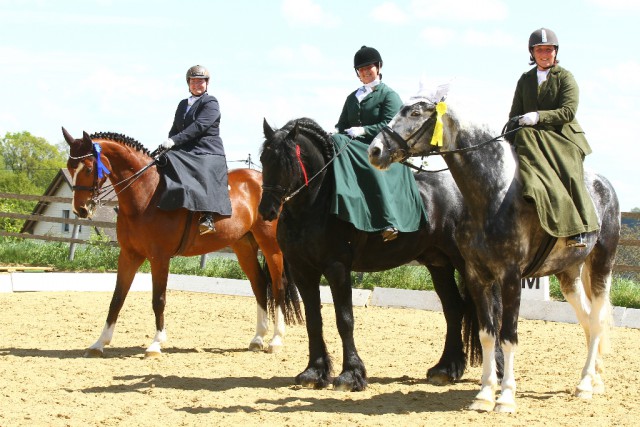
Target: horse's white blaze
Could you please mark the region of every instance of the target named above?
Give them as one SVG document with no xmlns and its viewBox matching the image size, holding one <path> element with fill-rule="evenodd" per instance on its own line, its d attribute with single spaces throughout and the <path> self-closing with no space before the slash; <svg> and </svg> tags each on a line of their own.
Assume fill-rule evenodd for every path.
<svg viewBox="0 0 640 427">
<path fill-rule="evenodd" d="M 78 167 L 72 177 L 72 185 L 75 186 L 77 185 L 76 179 L 77 181 L 77 176 L 79 175 L 80 171 L 82 171 L 84 167 L 84 163 L 80 162 Z"/>
<path fill-rule="evenodd" d="M 148 353 L 161 353 L 161 344 L 167 341 L 167 337 L 166 332 L 164 329 L 156 332 L 156 334 L 151 345 L 147 348 L 145 352 Z"/>
<path fill-rule="evenodd" d="M 110 343 L 112 339 L 114 333 L 115 327 L 115 323 L 110 326 L 105 323 L 105 325 L 98 340 L 92 345 L 88 349 L 97 350 L 103 352 L 104 347 Z"/>
</svg>

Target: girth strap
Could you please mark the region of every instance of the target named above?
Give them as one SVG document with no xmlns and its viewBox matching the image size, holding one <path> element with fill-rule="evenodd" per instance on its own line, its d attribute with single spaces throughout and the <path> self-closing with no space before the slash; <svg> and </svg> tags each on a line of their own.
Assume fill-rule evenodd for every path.
<svg viewBox="0 0 640 427">
<path fill-rule="evenodd" d="M 534 277 L 538 277 L 534 275 L 542 265 L 557 242 L 557 238 L 545 233 L 545 237 L 538 248 L 532 260 L 522 273 L 521 277 L 523 278 Z"/>
</svg>

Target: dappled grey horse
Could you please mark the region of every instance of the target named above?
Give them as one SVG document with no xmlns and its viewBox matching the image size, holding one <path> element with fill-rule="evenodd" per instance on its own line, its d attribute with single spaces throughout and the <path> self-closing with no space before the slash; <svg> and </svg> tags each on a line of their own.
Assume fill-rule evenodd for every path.
<svg viewBox="0 0 640 427">
<path fill-rule="evenodd" d="M 369 145 L 369 159 L 374 166 L 384 169 L 394 162 L 401 162 L 412 156 L 442 154 L 463 196 L 466 208 L 456 230 L 456 240 L 465 260 L 467 281 L 478 310 L 483 356 L 482 385 L 470 408 L 485 411 L 515 412 L 515 393 L 514 358 L 518 341 L 517 326 L 521 292 L 521 278 L 555 274 L 559 279 L 562 293 L 573 308 L 586 334 L 588 354 L 575 395 L 586 399 L 604 390 L 601 355 L 607 348 L 611 314 L 609 297 L 612 270 L 620 231 L 620 212 L 616 194 L 608 180 L 597 174 L 585 173 L 585 182 L 598 214 L 600 230 L 587 234 L 587 246 L 583 248 L 566 247 L 566 238 L 552 238 L 541 228 L 535 206 L 522 198 L 522 184 L 519 179 L 517 158 L 513 147 L 504 141 L 492 137 L 485 128 L 473 125 L 463 127 L 453 111 L 445 112 L 447 107 L 442 98 L 416 97 L 406 104 L 384 130 Z M 502 345 L 505 363 L 500 395 L 496 400 L 494 393 L 498 388 L 494 359 L 494 344 L 497 339 Z M 502 308 L 495 311 L 491 298 L 496 293 L 502 297 Z M 572 349 L 563 349 L 570 356 Z M 436 144 L 440 135 L 442 146 Z"/>
</svg>

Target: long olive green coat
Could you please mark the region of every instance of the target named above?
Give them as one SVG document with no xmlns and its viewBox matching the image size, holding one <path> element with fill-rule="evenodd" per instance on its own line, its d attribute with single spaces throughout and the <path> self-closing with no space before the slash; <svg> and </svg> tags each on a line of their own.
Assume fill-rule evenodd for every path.
<svg viewBox="0 0 640 427">
<path fill-rule="evenodd" d="M 393 164 L 389 170 L 381 171 L 376 169 L 368 162 L 367 146 L 379 132 L 394 116 L 402 106 L 402 102 L 398 94 L 381 82 L 359 104 L 354 92 L 348 96 L 336 127 L 340 133 L 333 135 L 336 152 L 348 144 L 347 148 L 341 153 L 333 163 L 336 188 L 336 192 L 331 209 L 331 213 L 348 222 L 352 223 L 357 229 L 370 232 L 378 231 L 393 225 L 401 232 L 417 231 L 422 223 L 426 223 L 427 218 L 412 171 L 404 165 Z M 342 132 L 354 126 L 363 126 L 366 134 L 353 140 Z"/>
<path fill-rule="evenodd" d="M 573 75 L 567 70 L 557 65 L 550 69 L 547 80 L 538 86 L 536 67 L 522 75 L 517 84 L 509 117 L 512 117 L 535 111 L 539 112 L 539 123 L 533 127 L 527 126 L 516 133 L 514 144 L 519 158 L 520 174 L 523 184 L 524 197 L 534 201 L 542 227 L 551 235 L 557 237 L 565 237 L 598 229 L 598 222 L 593 203 L 584 183 L 583 164 L 584 157 L 592 151 L 579 124 L 575 118 L 579 99 L 579 91 Z"/>
</svg>

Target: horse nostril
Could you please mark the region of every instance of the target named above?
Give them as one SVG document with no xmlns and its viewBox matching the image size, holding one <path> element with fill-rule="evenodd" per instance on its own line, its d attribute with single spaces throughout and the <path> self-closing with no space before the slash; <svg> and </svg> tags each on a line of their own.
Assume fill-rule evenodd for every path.
<svg viewBox="0 0 640 427">
<path fill-rule="evenodd" d="M 82 207 L 82 208 L 75 209 L 74 212 L 78 218 L 86 218 L 88 214 L 88 212 L 86 208 Z"/>
<path fill-rule="evenodd" d="M 381 151 L 379 147 L 377 146 L 374 146 L 370 147 L 370 157 L 377 157 L 380 155 Z"/>
</svg>

